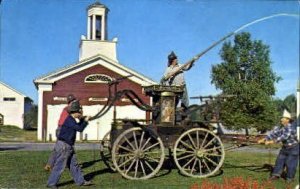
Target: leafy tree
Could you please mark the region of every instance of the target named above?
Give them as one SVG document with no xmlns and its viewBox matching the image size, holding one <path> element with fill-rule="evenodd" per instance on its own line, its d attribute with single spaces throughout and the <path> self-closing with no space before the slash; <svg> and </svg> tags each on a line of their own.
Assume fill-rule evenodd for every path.
<svg viewBox="0 0 300 189">
<path fill-rule="evenodd" d="M 274 102 L 278 112 L 281 113 L 282 113 L 284 109 L 286 109 L 285 105 L 284 104 L 283 100 L 278 98 L 279 99 L 274 99 Z"/>
<path fill-rule="evenodd" d="M 287 96 L 283 99 L 285 100 L 280 99 L 276 99 L 274 100 L 276 104 L 277 108 L 277 109 L 281 114 L 284 110 L 284 109 L 288 110 L 292 115 L 292 116 L 296 116 L 297 103 L 297 99 L 295 95 L 293 94 L 291 94 Z"/>
<path fill-rule="evenodd" d="M 227 99 L 222 105 L 220 116 L 224 124 L 231 129 L 254 128 L 260 131 L 263 131 L 272 127 L 278 119 L 278 112 L 275 103 L 272 98 L 276 90 L 274 84 L 281 79 L 271 70 L 271 61 L 269 57 L 269 47 L 263 44 L 261 40 L 251 40 L 251 36 L 250 33 L 245 32 L 235 35 L 233 45 L 230 41 L 224 43 L 220 52 L 222 63 L 212 66 L 211 82 L 217 87 L 215 88 L 222 90 L 223 95 L 233 95 L 236 97 Z"/>
<path fill-rule="evenodd" d="M 297 107 L 297 99 L 295 95 L 293 94 L 288 95 L 283 101 L 284 107 L 284 108 L 288 110 L 292 115 L 296 115 Z"/>
</svg>

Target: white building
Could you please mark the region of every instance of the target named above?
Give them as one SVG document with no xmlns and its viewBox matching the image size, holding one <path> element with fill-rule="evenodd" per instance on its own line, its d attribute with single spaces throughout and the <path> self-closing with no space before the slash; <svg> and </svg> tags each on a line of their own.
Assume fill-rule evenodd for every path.
<svg viewBox="0 0 300 189">
<path fill-rule="evenodd" d="M 0 81 L 0 114 L 2 121 L 4 125 L 13 125 L 18 127 L 22 129 L 24 128 L 24 114 L 30 110 L 32 106 L 32 101 L 30 98 L 19 92 L 13 88 L 4 83 Z"/>
</svg>

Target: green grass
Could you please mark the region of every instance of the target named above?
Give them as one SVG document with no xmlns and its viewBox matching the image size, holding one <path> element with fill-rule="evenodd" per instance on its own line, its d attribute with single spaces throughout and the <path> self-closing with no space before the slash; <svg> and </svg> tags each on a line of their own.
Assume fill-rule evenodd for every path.
<svg viewBox="0 0 300 189">
<path fill-rule="evenodd" d="M 32 141 L 36 141 L 37 139 L 37 131 L 35 130 L 24 130 L 19 128 L 15 126 L 7 125 L 3 126 L 0 126 L 0 142 L 17 142 Z"/>
<path fill-rule="evenodd" d="M 126 188 L 139 189 L 137 188 L 162 189 L 168 188 L 180 189 L 189 188 L 196 182 L 199 186 L 204 179 L 197 179 L 184 176 L 179 173 L 177 168 L 173 168 L 170 172 L 162 169 L 159 173 L 157 177 L 148 180 L 140 181 L 133 181 L 122 178 L 120 174 L 110 172 L 101 160 L 97 149 L 93 150 L 89 150 L 77 151 L 77 158 L 82 167 L 86 179 L 91 180 L 96 185 L 83 188 L 94 188 L 121 189 Z M 37 151 L 33 152 L 23 151 L 0 151 L 0 188 L 45 188 L 49 173 L 43 170 L 43 167 L 47 159 L 50 152 L 46 151 Z M 218 175 L 206 179 L 210 182 L 216 182 L 221 183 L 224 178 L 242 177 L 247 178 L 251 177 L 254 180 L 258 180 L 260 183 L 265 181 L 269 176 L 269 170 L 265 169 L 261 169 L 263 165 L 270 162 L 273 164 L 277 155 L 272 155 L 269 157 L 268 153 L 229 152 L 227 152 L 223 169 Z M 67 169 L 65 171 L 60 179 L 60 188 L 80 188 L 75 185 Z M 287 187 L 283 180 L 278 181 L 274 182 L 274 186 L 279 189 Z M 297 173 L 296 178 L 299 178 L 299 173 Z M 296 182 L 291 185 L 296 186 Z"/>
</svg>

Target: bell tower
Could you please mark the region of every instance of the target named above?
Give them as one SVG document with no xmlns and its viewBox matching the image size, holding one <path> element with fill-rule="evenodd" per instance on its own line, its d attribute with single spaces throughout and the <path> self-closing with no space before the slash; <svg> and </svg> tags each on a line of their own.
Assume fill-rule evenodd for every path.
<svg viewBox="0 0 300 189">
<path fill-rule="evenodd" d="M 97 1 L 97 2 L 88 6 L 87 11 L 87 31 L 86 36 L 81 36 L 79 58 L 81 60 L 100 54 L 117 62 L 116 55 L 116 48 L 117 40 L 115 37 L 112 41 L 108 41 L 107 28 L 107 17 L 109 10 L 106 6 Z"/>
<path fill-rule="evenodd" d="M 105 6 L 98 2 L 96 2 L 88 7 L 87 10 L 87 39 L 92 40 L 107 40 L 107 19 L 106 19 L 108 11 L 109 11 Z"/>
</svg>

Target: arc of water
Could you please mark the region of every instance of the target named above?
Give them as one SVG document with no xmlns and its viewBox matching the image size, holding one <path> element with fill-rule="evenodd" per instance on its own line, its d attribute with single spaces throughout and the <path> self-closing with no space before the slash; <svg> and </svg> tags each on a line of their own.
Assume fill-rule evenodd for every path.
<svg viewBox="0 0 300 189">
<path fill-rule="evenodd" d="M 262 21 L 265 20 L 275 17 L 282 16 L 289 16 L 299 18 L 300 15 L 298 14 L 294 14 L 282 13 L 278 13 L 280 14 L 276 14 L 264 17 L 253 21 L 242 26 L 233 32 L 234 33 L 236 33 L 245 28 L 249 26 Z"/>
<path fill-rule="evenodd" d="M 280 16 L 287 16 L 294 17 L 299 19 L 300 15 L 299 14 L 283 13 L 280 13 L 276 14 L 268 16 L 258 19 L 255 20 L 249 23 L 243 25 L 237 29 L 235 31 L 231 32 L 224 37 L 219 40 L 200 53 L 196 55 L 193 59 L 193 60 L 197 60 L 198 59 L 210 50 L 226 39 L 237 33 L 247 27 L 254 24 L 262 21 L 265 20 Z"/>
<path fill-rule="evenodd" d="M 175 70 L 173 72 L 162 78 L 162 82 L 166 81 L 173 76 L 179 72 L 188 65 L 197 60 L 202 56 L 208 52 L 210 50 L 219 44 L 226 39 L 230 37 L 236 33 L 249 26 L 261 21 L 275 17 L 282 16 L 290 16 L 294 17 L 299 18 L 300 15 L 298 14 L 282 13 L 278 13 L 280 14 L 276 14 L 268 16 L 255 20 L 240 27 L 236 30 L 233 32 L 231 32 L 224 37 L 219 40 L 195 56 L 190 60 L 186 63 L 182 65 Z"/>
</svg>

